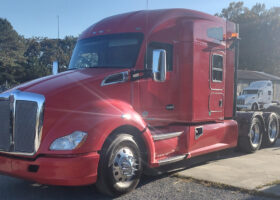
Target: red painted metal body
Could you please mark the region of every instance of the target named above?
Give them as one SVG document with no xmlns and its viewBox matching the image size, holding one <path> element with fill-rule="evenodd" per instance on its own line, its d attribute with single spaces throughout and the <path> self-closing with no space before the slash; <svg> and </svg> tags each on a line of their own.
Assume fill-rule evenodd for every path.
<svg viewBox="0 0 280 200">
<path fill-rule="evenodd" d="M 109 17 L 95 24 L 82 33 L 79 40 L 100 35 L 134 32 L 140 32 L 144 34 L 144 38 L 134 69 L 82 69 L 69 71 L 40 79 L 18 86 L 17 90 L 41 94 L 46 97 L 43 127 L 43 133 L 39 149 L 33 157 L 6 157 L 3 153 L 0 157 L 0 172 L 37 181 L 42 183 L 60 185 L 82 185 L 94 183 L 97 178 L 97 171 L 100 151 L 106 139 L 116 129 L 123 126 L 129 126 L 138 129 L 145 144 L 145 148 L 148 153 L 148 162 L 151 167 L 157 167 L 160 160 L 173 156 L 187 154 L 188 158 L 236 146 L 238 136 L 237 123 L 233 120 L 234 56 L 234 51 L 226 50 L 228 43 L 208 37 L 207 32 L 209 28 L 222 28 L 224 35 L 235 31 L 235 25 L 220 18 L 194 11 L 182 9 L 172 9 L 168 10 L 140 11 Z M 150 42 L 158 42 L 167 43 L 173 46 L 172 71 L 167 72 L 166 82 L 155 82 L 150 78 L 116 84 L 101 86 L 101 82 L 109 75 L 125 71 L 137 70 L 144 70 L 146 49 Z M 50 151 L 50 145 L 55 139 L 69 134 L 77 130 L 87 132 L 88 136 L 85 143 L 78 149 L 71 151 Z M 211 57 L 214 53 L 224 57 L 223 82 L 212 82 L 211 75 Z M 184 132 L 180 136 L 164 140 L 154 141 L 152 135 L 175 132 L 178 131 Z M 195 138 L 195 128 L 202 126 L 204 133 L 199 138 Z M 38 173 L 28 172 L 28 165 L 39 165 Z M 175 105 L 173 110 L 165 109 L 168 104 Z M 152 127 L 157 127 L 158 133 L 147 128 L 148 125 Z M 128 118 L 121 117 L 125 114 L 131 116 Z M 221 106 L 218 101 L 222 101 Z"/>
</svg>

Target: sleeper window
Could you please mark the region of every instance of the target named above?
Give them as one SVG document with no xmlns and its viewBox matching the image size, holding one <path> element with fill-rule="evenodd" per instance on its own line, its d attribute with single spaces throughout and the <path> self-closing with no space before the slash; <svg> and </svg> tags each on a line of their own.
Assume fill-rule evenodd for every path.
<svg viewBox="0 0 280 200">
<path fill-rule="evenodd" d="M 215 82 L 222 82 L 223 80 L 223 56 L 219 55 L 213 55 L 212 58 L 212 81 Z"/>
</svg>

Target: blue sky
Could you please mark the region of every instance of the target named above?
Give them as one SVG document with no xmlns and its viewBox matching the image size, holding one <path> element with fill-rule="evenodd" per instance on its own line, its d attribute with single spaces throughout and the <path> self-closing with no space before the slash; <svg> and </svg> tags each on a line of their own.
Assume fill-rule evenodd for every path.
<svg viewBox="0 0 280 200">
<path fill-rule="evenodd" d="M 94 23 L 105 17 L 125 12 L 146 9 L 147 0 L 0 0 L 0 17 L 8 19 L 12 24 L 14 28 L 18 33 L 27 37 L 34 37 L 32 36 L 55 38 L 57 37 L 57 15 L 59 15 L 60 21 L 60 39 L 68 35 L 78 36 L 82 31 Z M 185 8 L 197 10 L 212 14 L 219 12 L 228 5 L 235 0 L 149 0 L 149 9 L 174 8 Z M 280 0 L 244 0 L 246 6 L 250 8 L 257 3 L 265 3 L 268 8 L 275 6 L 280 7 Z"/>
</svg>

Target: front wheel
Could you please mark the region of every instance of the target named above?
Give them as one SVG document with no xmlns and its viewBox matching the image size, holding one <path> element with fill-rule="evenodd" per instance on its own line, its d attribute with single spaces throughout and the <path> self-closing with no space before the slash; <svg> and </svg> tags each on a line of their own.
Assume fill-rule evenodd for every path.
<svg viewBox="0 0 280 200">
<path fill-rule="evenodd" d="M 110 138 L 104 145 L 102 149 L 100 157 L 100 161 L 98 169 L 98 179 L 96 185 L 100 192 L 110 196 L 118 196 L 129 192 L 133 190 L 138 184 L 143 170 L 140 150 L 135 140 L 132 135 L 126 134 L 117 134 Z"/>
</svg>

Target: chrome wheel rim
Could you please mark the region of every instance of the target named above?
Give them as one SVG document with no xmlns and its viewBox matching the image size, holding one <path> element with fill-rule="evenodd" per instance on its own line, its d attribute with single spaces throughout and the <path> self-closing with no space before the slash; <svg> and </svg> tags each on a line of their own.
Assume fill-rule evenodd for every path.
<svg viewBox="0 0 280 200">
<path fill-rule="evenodd" d="M 250 135 L 252 146 L 255 148 L 257 148 L 260 142 L 261 135 L 260 134 L 260 128 L 258 124 L 254 124 L 250 131 Z"/>
<path fill-rule="evenodd" d="M 132 150 L 131 149 L 127 147 L 124 147 L 120 149 L 116 154 L 113 161 L 113 175 L 116 182 L 116 184 L 120 185 L 121 186 L 125 186 L 131 183 L 135 175 L 136 171 L 138 171 L 138 162 L 134 155 Z"/>
<path fill-rule="evenodd" d="M 269 122 L 268 131 L 269 140 L 272 142 L 274 142 L 277 136 L 277 124 L 274 118 L 273 120 Z"/>
</svg>

